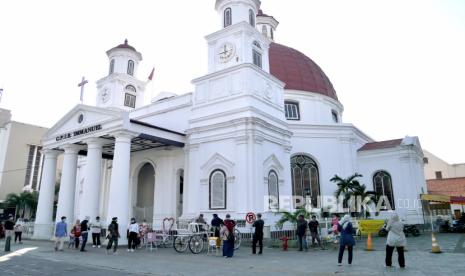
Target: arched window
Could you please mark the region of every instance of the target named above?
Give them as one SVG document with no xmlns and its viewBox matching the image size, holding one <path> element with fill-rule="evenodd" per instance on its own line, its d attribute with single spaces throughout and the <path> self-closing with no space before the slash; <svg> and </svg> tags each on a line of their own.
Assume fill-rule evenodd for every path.
<svg viewBox="0 0 465 276">
<path fill-rule="evenodd" d="M 209 183 L 209 208 L 212 210 L 222 209 L 226 209 L 226 194 L 227 196 L 226 187 L 227 189 L 226 182 L 226 175 L 223 170 L 217 169 L 212 172 L 210 176 Z"/>
<path fill-rule="evenodd" d="M 231 8 L 227 8 L 226 10 L 225 8 L 224 15 L 224 26 L 225 28 L 231 25 L 232 23 L 232 12 Z"/>
<path fill-rule="evenodd" d="M 113 58 L 110 63 L 109 74 L 115 73 L 114 72 L 114 67 L 115 61 Z"/>
<path fill-rule="evenodd" d="M 255 14 L 252 9 L 249 9 L 249 22 L 251 26 L 255 27 Z"/>
<path fill-rule="evenodd" d="M 130 60 L 128 61 L 127 74 L 133 76 L 134 74 L 134 61 Z"/>
<path fill-rule="evenodd" d="M 270 210 L 277 211 L 279 210 L 279 184 L 278 177 L 275 171 L 271 170 L 269 173 L 268 178 L 268 182 L 269 202 L 269 206 Z"/>
<path fill-rule="evenodd" d="M 318 198 L 320 194 L 319 174 L 318 167 L 315 161 L 311 158 L 305 155 L 296 155 L 291 158 L 291 170 L 293 193 L 294 196 L 300 196 L 305 199 L 310 197 L 312 206 L 317 206 Z"/>
<path fill-rule="evenodd" d="M 262 27 L 262 33 L 264 36 L 268 36 L 268 33 L 267 28 L 264 24 Z"/>
<path fill-rule="evenodd" d="M 375 193 L 379 196 L 384 196 L 384 201 L 388 200 L 389 204 L 389 205 L 388 207 L 387 204 L 383 204 L 382 208 L 387 210 L 388 208 L 389 207 L 393 210 L 395 210 L 395 206 L 394 197 L 392 186 L 392 179 L 390 175 L 390 174 L 385 171 L 378 171 L 373 177 L 373 181 L 374 189 Z"/>
<path fill-rule="evenodd" d="M 334 110 L 331 111 L 332 115 L 332 118 L 334 123 L 338 123 L 339 122 L 339 118 L 338 113 Z"/>
<path fill-rule="evenodd" d="M 135 87 L 131 85 L 127 85 L 125 88 L 125 96 L 124 105 L 128 107 L 135 108 L 136 98 L 136 89 Z"/>
<path fill-rule="evenodd" d="M 132 85 L 128 85 L 125 87 L 126 91 L 134 93 L 136 93 L 136 88 Z"/>
</svg>

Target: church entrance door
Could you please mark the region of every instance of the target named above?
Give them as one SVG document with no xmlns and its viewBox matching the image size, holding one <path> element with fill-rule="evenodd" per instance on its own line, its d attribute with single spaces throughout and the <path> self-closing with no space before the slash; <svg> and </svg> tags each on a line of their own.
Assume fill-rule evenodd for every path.
<svg viewBox="0 0 465 276">
<path fill-rule="evenodd" d="M 145 219 L 150 223 L 151 223 L 153 219 L 154 203 L 155 175 L 155 170 L 153 166 L 149 163 L 145 163 L 141 168 L 138 175 L 137 184 L 137 192 L 136 203 L 134 209 L 134 216 L 139 223 Z"/>
</svg>

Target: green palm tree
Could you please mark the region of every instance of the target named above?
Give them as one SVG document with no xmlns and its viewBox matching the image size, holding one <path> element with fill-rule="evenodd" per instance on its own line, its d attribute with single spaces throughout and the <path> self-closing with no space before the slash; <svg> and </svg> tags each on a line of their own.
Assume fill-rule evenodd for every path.
<svg viewBox="0 0 465 276">
<path fill-rule="evenodd" d="M 35 210 L 35 209 L 37 205 L 37 193 L 25 192 L 21 192 L 23 193 L 17 194 L 12 193 L 7 195 L 6 201 L 5 201 L 7 206 L 15 206 L 18 213 L 21 213 L 21 217 L 24 217 L 26 209 L 30 208 L 31 210 Z"/>
<path fill-rule="evenodd" d="M 282 229 L 283 226 L 285 222 L 289 222 L 293 224 L 295 229 L 298 219 L 298 217 L 303 214 L 306 219 L 309 219 L 311 215 L 310 211 L 309 213 L 305 208 L 299 208 L 294 211 L 294 212 L 283 211 L 277 212 L 282 215 L 281 216 L 281 217 L 276 223 L 277 228 Z"/>
<path fill-rule="evenodd" d="M 352 195 L 356 197 L 359 197 L 362 201 L 364 203 L 367 205 L 369 205 L 375 202 L 376 195 L 372 192 L 366 191 L 366 185 L 362 184 L 358 186 L 353 187 Z M 360 214 L 364 217 L 366 217 L 370 216 L 369 210 L 365 208 L 364 204 L 362 204 L 361 207 L 361 212 L 357 212 L 359 216 Z"/>
<path fill-rule="evenodd" d="M 344 207 L 348 206 L 349 200 L 351 195 L 353 195 L 353 191 L 357 187 L 361 186 L 360 182 L 356 179 L 363 176 L 362 175 L 358 173 L 356 173 L 344 179 L 337 175 L 330 179 L 330 181 L 336 183 L 337 187 L 336 191 L 335 192 L 335 196 L 338 198 L 342 196 L 343 198 L 343 203 Z"/>
</svg>

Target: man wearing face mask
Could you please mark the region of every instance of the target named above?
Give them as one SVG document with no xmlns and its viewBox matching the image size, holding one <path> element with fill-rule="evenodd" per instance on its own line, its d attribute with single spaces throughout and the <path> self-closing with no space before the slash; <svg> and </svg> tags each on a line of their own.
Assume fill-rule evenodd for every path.
<svg viewBox="0 0 465 276">
<path fill-rule="evenodd" d="M 133 218 L 131 219 L 131 223 L 128 227 L 127 233 L 128 243 L 128 252 L 134 252 L 134 251 L 136 247 L 137 239 L 139 232 L 139 226 L 136 222 L 135 218 Z"/>
<path fill-rule="evenodd" d="M 67 227 L 66 218 L 67 217 L 63 216 L 61 217 L 61 221 L 56 224 L 55 233 L 55 251 L 60 250 L 58 251 L 63 251 L 63 244 L 64 242 L 67 238 Z"/>
</svg>

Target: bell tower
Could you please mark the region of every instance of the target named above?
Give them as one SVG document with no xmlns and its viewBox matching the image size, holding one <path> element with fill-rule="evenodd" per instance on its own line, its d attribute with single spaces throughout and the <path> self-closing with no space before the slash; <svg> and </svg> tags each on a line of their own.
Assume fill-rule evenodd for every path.
<svg viewBox="0 0 465 276">
<path fill-rule="evenodd" d="M 231 212 L 233 217 L 241 218 L 250 210 L 269 212 L 264 206 L 264 196 L 269 194 L 263 183 L 264 179 L 268 179 L 272 162 L 277 169 L 278 179 L 291 179 L 290 166 L 286 166 L 290 159 L 290 133 L 284 114 L 284 83 L 269 73 L 269 49 L 271 41 L 256 29 L 257 16 L 260 6 L 260 0 L 217 0 L 215 7 L 220 19 L 219 30 L 206 36 L 209 54 L 208 73 L 191 81 L 196 86 L 192 99 L 192 111 L 189 118 L 189 127 L 187 131 L 186 152 L 188 172 L 186 178 L 189 184 L 189 191 L 205 191 L 206 197 L 199 199 L 198 193 L 189 193 L 184 209 L 197 214 L 205 210 Z M 213 182 L 212 172 L 221 181 Z M 279 194 L 292 194 L 283 188 Z M 219 192 L 211 188 L 218 184 Z"/>
<path fill-rule="evenodd" d="M 217 0 L 215 6 L 220 22 L 220 30 L 206 37 L 209 47 L 209 74 L 218 71 L 234 66 L 246 63 L 253 64 L 265 71 L 269 73 L 269 65 L 268 52 L 270 41 L 262 36 L 256 29 L 257 14 L 261 3 L 259 0 Z"/>
<path fill-rule="evenodd" d="M 144 94 L 146 83 L 138 79 L 137 78 L 137 71 L 140 61 L 142 61 L 142 55 L 132 46 L 128 44 L 127 38 L 123 43 L 111 49 L 106 52 L 109 60 L 109 68 L 108 75 L 96 82 L 98 91 L 97 96 L 97 106 L 102 107 L 115 109 L 130 110 L 143 106 Z"/>
</svg>

